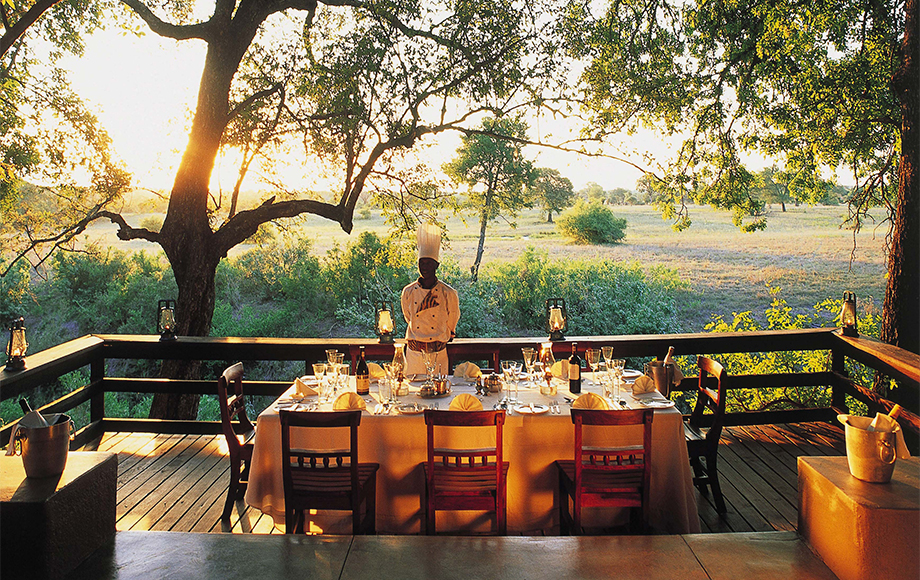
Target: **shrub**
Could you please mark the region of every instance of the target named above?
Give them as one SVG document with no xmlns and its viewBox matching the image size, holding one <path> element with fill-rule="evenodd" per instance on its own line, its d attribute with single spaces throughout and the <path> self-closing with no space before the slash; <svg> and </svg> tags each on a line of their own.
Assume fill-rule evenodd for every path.
<svg viewBox="0 0 920 580">
<path fill-rule="evenodd" d="M 572 208 L 561 215 L 557 221 L 557 227 L 563 234 L 579 244 L 598 244 L 615 243 L 624 239 L 627 223 L 625 219 L 615 217 L 608 208 L 599 203 L 589 203 L 579 202 Z"/>
</svg>

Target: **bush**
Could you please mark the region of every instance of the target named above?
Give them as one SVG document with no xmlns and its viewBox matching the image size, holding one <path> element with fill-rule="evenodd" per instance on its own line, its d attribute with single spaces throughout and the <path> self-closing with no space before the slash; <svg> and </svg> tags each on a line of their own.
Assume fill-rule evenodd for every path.
<svg viewBox="0 0 920 580">
<path fill-rule="evenodd" d="M 557 221 L 557 228 L 567 237 L 579 244 L 598 244 L 615 243 L 624 239 L 627 223 L 625 219 L 615 217 L 609 209 L 600 203 L 590 203 L 578 202 L 575 206 L 561 215 Z"/>
</svg>

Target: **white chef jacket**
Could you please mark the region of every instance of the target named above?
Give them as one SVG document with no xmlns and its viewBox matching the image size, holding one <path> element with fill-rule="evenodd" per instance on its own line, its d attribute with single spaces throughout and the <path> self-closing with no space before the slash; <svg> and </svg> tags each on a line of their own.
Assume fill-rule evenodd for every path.
<svg viewBox="0 0 920 580">
<path fill-rule="evenodd" d="M 460 315 L 458 292 L 447 284 L 439 280 L 431 290 L 423 288 L 418 280 L 409 284 L 402 290 L 401 301 L 402 312 L 407 323 L 406 339 L 424 342 L 447 342 L 453 338 Z M 426 374 L 423 358 L 420 352 L 407 349 L 405 374 L 410 375 Z M 449 363 L 446 348 L 438 353 L 438 363 L 444 373 L 450 373 Z"/>
</svg>

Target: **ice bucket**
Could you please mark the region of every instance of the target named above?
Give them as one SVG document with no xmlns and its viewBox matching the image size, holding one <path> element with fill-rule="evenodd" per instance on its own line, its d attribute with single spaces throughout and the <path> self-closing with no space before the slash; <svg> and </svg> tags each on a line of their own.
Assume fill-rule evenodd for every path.
<svg viewBox="0 0 920 580">
<path fill-rule="evenodd" d="M 845 436 L 848 464 L 851 475 L 863 481 L 877 483 L 887 483 L 891 479 L 897 455 L 896 449 L 896 439 L 898 427 L 894 432 L 866 431 L 873 418 L 841 414 L 838 419 L 845 427 Z"/>
<path fill-rule="evenodd" d="M 655 387 L 665 398 L 669 397 L 670 388 L 674 378 L 674 364 L 668 364 L 658 360 L 645 363 L 645 374 L 653 380 Z"/>
<path fill-rule="evenodd" d="M 73 422 L 68 415 L 60 414 L 48 427 L 28 427 L 20 425 L 16 433 L 16 439 L 20 446 L 24 469 L 27 477 L 34 478 L 41 478 L 61 475 L 65 467 L 70 443 L 72 436 Z"/>
</svg>

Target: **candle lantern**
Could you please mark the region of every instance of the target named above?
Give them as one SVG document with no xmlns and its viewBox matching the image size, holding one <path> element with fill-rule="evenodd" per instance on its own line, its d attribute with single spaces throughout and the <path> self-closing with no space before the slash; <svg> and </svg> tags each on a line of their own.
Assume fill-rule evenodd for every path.
<svg viewBox="0 0 920 580">
<path fill-rule="evenodd" d="M 25 356 L 28 345 L 25 335 L 24 319 L 21 317 L 12 321 L 9 330 L 9 340 L 7 350 L 8 360 L 5 368 L 9 371 L 17 371 L 25 368 Z"/>
<path fill-rule="evenodd" d="M 375 332 L 378 337 L 380 343 L 387 344 L 392 344 L 394 341 L 394 323 L 392 315 L 392 310 L 390 306 L 387 302 L 379 301 L 375 303 Z"/>
<path fill-rule="evenodd" d="M 857 326 L 856 303 L 856 295 L 852 292 L 844 291 L 843 302 L 840 314 L 840 322 L 842 329 L 842 335 L 854 337 L 858 336 Z"/>
<path fill-rule="evenodd" d="M 550 341 L 561 341 L 565 340 L 564 333 L 567 329 L 567 312 L 564 298 L 551 298 L 546 300 L 545 305 L 545 312 Z"/>
<path fill-rule="evenodd" d="M 176 322 L 175 318 L 176 300 L 159 300 L 157 314 L 157 331 L 160 335 L 160 341 L 170 341 L 176 339 Z"/>
</svg>

